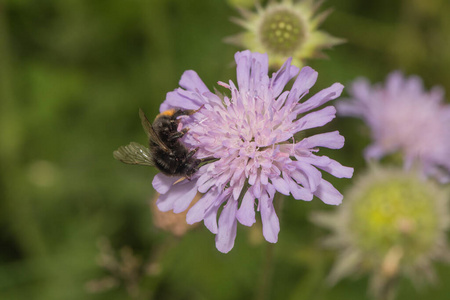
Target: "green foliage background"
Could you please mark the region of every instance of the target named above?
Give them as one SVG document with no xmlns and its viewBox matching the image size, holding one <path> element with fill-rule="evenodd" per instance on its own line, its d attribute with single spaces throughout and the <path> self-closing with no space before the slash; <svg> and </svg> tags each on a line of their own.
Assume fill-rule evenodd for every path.
<svg viewBox="0 0 450 300">
<path fill-rule="evenodd" d="M 223 38 L 241 31 L 229 18 L 239 14 L 224 0 L 0 0 L 0 299 L 280 299 L 368 299 L 366 276 L 345 280 L 331 288 L 323 282 L 336 254 L 318 247 L 324 232 L 307 221 L 311 211 L 336 209 L 315 200 L 309 203 L 290 199 L 284 202 L 279 242 L 272 248 L 251 229 L 239 225 L 235 248 L 226 256 L 215 249 L 214 236 L 201 225 L 179 239 L 154 227 L 149 202 L 154 192 L 150 184 L 156 170 L 123 165 L 112 159 L 112 150 L 131 141 L 146 143 L 137 113 L 140 106 L 150 116 L 155 115 L 166 93 L 176 88 L 183 70 L 195 69 L 209 88 L 217 86 L 216 82 L 235 78 L 233 55 L 237 48 L 223 43 Z M 343 0 L 324 2 L 322 10 L 332 7 L 334 11 L 321 27 L 335 36 L 345 38 L 347 43 L 327 51 L 329 60 L 312 60 L 308 64 L 319 71 L 319 79 L 312 93 L 339 81 L 345 85 L 358 76 L 365 76 L 374 81 L 383 81 L 388 72 L 397 69 L 422 76 L 427 88 L 437 84 L 450 91 L 450 2 L 446 0 L 387 0 L 373 1 Z M 100 237 L 107 237 L 116 250 L 128 245 L 144 261 L 152 260 L 158 270 L 138 281 L 139 294 L 130 294 L 123 285 L 96 294 L 86 290 L 86 282 L 109 275 L 96 262 L 99 251 L 96 245 Z M 342 151 L 329 151 L 330 156 L 356 169 L 356 174 L 365 167 L 360 151 L 369 143 L 357 120 L 338 120 L 328 125 L 329 129 L 339 129 L 348 141 Z M 418 292 L 408 280 L 402 281 L 398 299 L 447 299 L 450 294 L 450 267 L 438 265 L 439 282 Z M 342 191 L 352 180 L 329 178 Z M 269 263 L 264 259 L 271 250 L 275 254 Z"/>
</svg>

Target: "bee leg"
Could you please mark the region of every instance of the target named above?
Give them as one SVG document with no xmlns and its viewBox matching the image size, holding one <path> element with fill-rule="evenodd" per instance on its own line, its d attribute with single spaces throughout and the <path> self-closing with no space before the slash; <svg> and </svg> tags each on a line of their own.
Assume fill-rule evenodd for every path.
<svg viewBox="0 0 450 300">
<path fill-rule="evenodd" d="M 199 170 L 199 165 L 201 162 L 201 160 L 197 159 L 191 159 L 192 155 L 193 155 L 197 152 L 198 148 L 195 149 L 189 152 L 185 160 L 186 166 L 186 175 L 185 175 L 188 180 L 191 180 L 191 176 Z"/>
<path fill-rule="evenodd" d="M 186 160 L 190 159 L 198 150 L 200 148 L 196 148 L 193 150 L 189 151 L 185 159 Z"/>
<path fill-rule="evenodd" d="M 182 131 L 176 132 L 172 134 L 168 137 L 168 141 L 173 141 L 178 139 L 184 136 L 189 130 L 188 128 L 183 128 L 185 129 L 180 130 Z"/>
<path fill-rule="evenodd" d="M 213 157 L 210 157 L 206 158 L 200 159 L 201 163 L 208 162 L 216 160 L 218 160 L 217 158 Z"/>
<path fill-rule="evenodd" d="M 186 115 L 189 115 L 187 116 L 194 114 L 199 111 L 204 107 L 204 104 L 202 105 L 197 109 L 195 110 L 187 110 L 185 111 Z"/>
<path fill-rule="evenodd" d="M 198 171 L 198 167 L 196 167 L 192 168 L 189 172 L 190 173 L 186 175 L 185 178 L 189 181 L 191 181 L 192 174 L 196 173 Z"/>
</svg>

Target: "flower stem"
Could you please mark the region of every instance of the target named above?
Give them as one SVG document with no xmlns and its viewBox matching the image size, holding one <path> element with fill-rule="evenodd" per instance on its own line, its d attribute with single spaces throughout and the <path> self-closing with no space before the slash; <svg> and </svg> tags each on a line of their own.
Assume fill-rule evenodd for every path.
<svg viewBox="0 0 450 300">
<path fill-rule="evenodd" d="M 271 285 L 273 269 L 273 260 L 274 248 L 274 244 L 268 243 L 265 250 L 265 254 L 264 261 L 263 270 L 260 276 L 258 287 L 257 295 L 256 300 L 267 300 L 271 289 Z"/>
<path fill-rule="evenodd" d="M 269 299 L 269 295 L 271 290 L 272 282 L 272 277 L 274 269 L 274 249 L 275 245 L 272 243 L 268 243 L 266 247 L 262 272 L 260 274 L 258 289 L 256 293 L 256 300 L 264 300 Z M 284 195 L 276 193 L 274 197 L 274 205 L 277 212 L 278 218 L 281 219 L 283 203 L 284 203 Z"/>
</svg>

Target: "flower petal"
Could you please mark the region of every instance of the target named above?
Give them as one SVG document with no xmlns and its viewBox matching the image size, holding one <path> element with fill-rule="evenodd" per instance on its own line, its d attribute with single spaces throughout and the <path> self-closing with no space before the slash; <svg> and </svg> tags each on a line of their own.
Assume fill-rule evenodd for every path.
<svg viewBox="0 0 450 300">
<path fill-rule="evenodd" d="M 173 206 L 173 212 L 175 213 L 179 213 L 185 211 L 189 206 L 193 199 L 197 193 L 196 181 L 190 181 L 183 186 L 182 194 L 179 197 L 174 203 Z M 167 192 L 172 194 L 172 191 Z"/>
<path fill-rule="evenodd" d="M 258 89 L 266 76 L 267 78 L 268 66 L 268 58 L 267 54 L 255 53 L 250 52 L 248 49 L 244 51 L 235 53 L 235 59 L 237 66 L 236 68 L 237 72 L 237 81 L 240 92 L 245 91 L 252 89 Z"/>
<path fill-rule="evenodd" d="M 232 189 L 233 189 L 233 198 L 237 200 L 239 197 L 244 186 L 245 182 L 245 177 L 243 176 L 242 175 L 240 179 L 239 177 L 239 182 L 236 183 Z"/>
<path fill-rule="evenodd" d="M 167 193 L 176 181 L 180 179 L 182 177 L 171 177 L 167 176 L 162 173 L 159 173 L 155 175 L 153 179 L 152 184 L 154 188 L 158 193 L 163 194 Z"/>
<path fill-rule="evenodd" d="M 311 110 L 318 107 L 331 100 L 335 99 L 340 96 L 344 87 L 341 83 L 334 83 L 333 85 L 327 88 L 322 90 L 316 94 L 306 101 L 298 105 L 298 110 L 296 107 L 295 112 L 300 114 Z"/>
<path fill-rule="evenodd" d="M 189 110 L 198 109 L 202 105 L 203 105 L 205 101 L 202 101 L 202 96 L 194 92 L 188 91 L 179 88 L 175 90 L 166 94 L 166 98 L 164 102 L 160 106 L 160 112 L 163 112 L 172 108 L 179 108 Z"/>
<path fill-rule="evenodd" d="M 206 213 L 204 219 L 204 224 L 213 234 L 217 234 L 218 233 L 217 216 L 218 211 L 218 207 L 214 206 L 212 206 Z"/>
<path fill-rule="evenodd" d="M 338 178 L 352 178 L 354 169 L 350 167 L 346 167 L 342 165 L 338 162 L 326 156 L 316 156 L 312 154 L 307 157 L 300 156 L 296 156 L 297 160 L 309 163 L 325 171 Z"/>
<path fill-rule="evenodd" d="M 236 213 L 238 204 L 236 200 L 230 198 L 227 203 L 224 207 L 219 218 L 218 232 L 216 236 L 216 248 L 220 251 L 224 253 L 228 252 L 233 248 L 236 235 L 237 227 Z"/>
<path fill-rule="evenodd" d="M 276 97 L 281 94 L 281 93 L 288 82 L 298 73 L 299 69 L 291 64 L 292 58 L 288 58 L 287 60 L 277 72 L 273 74 L 273 75 L 270 81 L 270 86 L 272 90 L 273 96 L 274 97 Z"/>
<path fill-rule="evenodd" d="M 273 204 L 273 198 L 269 198 L 269 194 L 265 193 L 264 192 L 260 199 L 261 203 L 261 217 L 263 228 L 263 234 L 266 240 L 272 243 L 276 243 L 278 239 L 278 235 L 280 228 L 279 220 L 276 214 Z"/>
<path fill-rule="evenodd" d="M 255 198 L 249 189 L 244 196 L 236 215 L 237 220 L 242 224 L 246 226 L 250 226 L 254 224 L 256 222 L 255 215 Z"/>
<path fill-rule="evenodd" d="M 338 190 L 334 188 L 332 184 L 327 181 L 322 179 L 317 189 L 314 193 L 314 195 L 321 199 L 324 203 L 331 205 L 337 205 L 341 204 L 343 197 L 343 196 Z"/>
<path fill-rule="evenodd" d="M 197 191 L 196 186 L 196 181 L 190 181 L 188 182 L 181 182 L 176 184 L 171 187 L 169 191 L 165 194 L 160 195 L 156 203 L 157 207 L 164 212 L 173 209 L 175 213 L 183 212 L 189 205 L 192 201 L 195 196 Z"/>
<path fill-rule="evenodd" d="M 387 153 L 388 151 L 382 147 L 382 145 L 375 143 L 370 145 L 365 149 L 364 150 L 364 156 L 366 160 L 375 159 L 379 159 Z"/>
<path fill-rule="evenodd" d="M 311 201 L 313 199 L 313 195 L 311 191 L 310 190 L 300 186 L 299 184 L 292 179 L 290 175 L 285 172 L 283 172 L 283 177 L 288 184 L 291 193 L 294 198 L 294 199 L 299 200 Z"/>
<path fill-rule="evenodd" d="M 328 123 L 335 118 L 336 109 L 332 106 L 328 106 L 320 110 L 309 113 L 293 123 L 294 125 L 293 132 L 297 132 L 308 129 L 322 126 Z"/>
<path fill-rule="evenodd" d="M 334 132 L 329 132 L 315 135 L 305 138 L 296 144 L 294 148 L 300 148 L 309 149 L 317 147 L 325 147 L 331 149 L 339 149 L 343 147 L 345 139 L 342 135 L 340 135 L 338 131 L 332 131 Z"/>
<path fill-rule="evenodd" d="M 199 93 L 202 94 L 210 91 L 207 87 L 196 72 L 192 70 L 188 70 L 183 73 L 179 82 L 179 85 L 189 91 L 194 91 Z"/>
<path fill-rule="evenodd" d="M 309 67 L 303 67 L 300 72 L 295 81 L 289 94 L 288 101 L 290 103 L 298 102 L 301 97 L 308 92 L 311 87 L 314 86 L 318 76 L 318 72 L 313 69 Z"/>
<path fill-rule="evenodd" d="M 276 189 L 279 192 L 284 195 L 289 195 L 290 193 L 289 185 L 288 184 L 282 177 L 278 176 L 271 178 L 271 181 L 273 185 Z"/>
<path fill-rule="evenodd" d="M 193 224 L 202 220 L 205 218 L 206 213 L 214 203 L 218 195 L 217 189 L 213 189 L 207 193 L 196 203 L 193 206 L 188 212 L 186 216 L 186 220 L 188 224 Z"/>
<path fill-rule="evenodd" d="M 336 105 L 338 115 L 343 116 L 348 116 L 359 117 L 364 115 L 364 109 L 362 105 L 358 104 L 353 101 L 347 100 L 349 101 L 339 101 Z"/>
<path fill-rule="evenodd" d="M 320 171 L 318 170 L 313 166 L 311 164 L 300 161 L 297 161 L 293 163 L 297 169 L 297 172 L 292 172 L 292 176 L 296 181 L 300 183 L 306 188 L 313 192 L 314 191 L 315 191 L 320 182 L 322 175 Z M 301 176 L 302 173 L 305 176 Z M 300 172 L 301 174 L 298 173 Z"/>
</svg>

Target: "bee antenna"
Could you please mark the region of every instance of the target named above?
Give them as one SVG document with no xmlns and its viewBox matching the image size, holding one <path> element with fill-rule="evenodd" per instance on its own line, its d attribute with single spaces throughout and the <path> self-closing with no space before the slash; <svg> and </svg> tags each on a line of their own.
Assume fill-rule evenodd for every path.
<svg viewBox="0 0 450 300">
<path fill-rule="evenodd" d="M 192 113 L 193 114 L 201 110 L 205 105 L 206 104 L 202 104 L 199 108 Z"/>
</svg>

